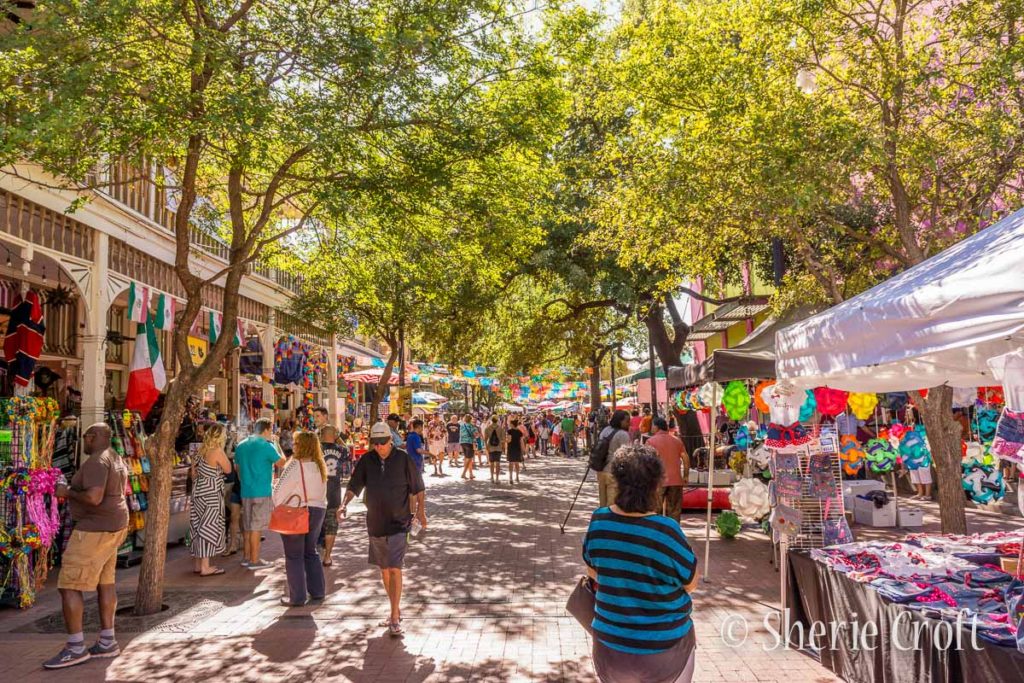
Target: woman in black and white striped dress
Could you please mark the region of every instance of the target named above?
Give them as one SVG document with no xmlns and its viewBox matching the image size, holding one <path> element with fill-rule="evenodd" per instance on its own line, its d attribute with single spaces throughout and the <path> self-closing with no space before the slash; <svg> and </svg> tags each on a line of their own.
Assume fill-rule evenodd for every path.
<svg viewBox="0 0 1024 683">
<path fill-rule="evenodd" d="M 202 446 L 193 465 L 194 482 L 191 501 L 190 522 L 191 553 L 193 557 L 193 572 L 201 576 L 222 575 L 225 570 L 210 565 L 210 559 L 222 553 L 226 544 L 224 486 L 224 475 L 230 471 L 231 466 L 224 450 L 226 433 L 222 425 L 214 423 L 206 428 Z"/>
</svg>

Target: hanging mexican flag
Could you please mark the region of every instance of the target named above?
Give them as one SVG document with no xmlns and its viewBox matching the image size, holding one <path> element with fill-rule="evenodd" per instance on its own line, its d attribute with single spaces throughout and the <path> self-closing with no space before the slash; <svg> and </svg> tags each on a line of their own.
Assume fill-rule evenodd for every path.
<svg viewBox="0 0 1024 683">
<path fill-rule="evenodd" d="M 130 283 L 128 305 L 128 316 L 129 320 L 142 324 L 146 323 L 149 306 L 149 290 L 145 286 L 138 285 L 134 281 Z"/>
<path fill-rule="evenodd" d="M 161 330 L 169 331 L 173 329 L 176 302 L 174 298 L 162 292 L 159 297 L 158 306 L 156 314 L 155 327 Z"/>
<path fill-rule="evenodd" d="M 167 383 L 165 372 L 157 340 L 156 331 L 151 317 L 146 323 L 138 325 L 135 340 L 125 404 L 125 409 L 137 411 L 145 418 L 149 413 Z"/>
<path fill-rule="evenodd" d="M 221 332 L 221 325 L 222 319 L 221 314 L 210 310 L 209 314 L 208 337 L 209 344 L 212 346 L 220 336 Z"/>
<path fill-rule="evenodd" d="M 233 346 L 241 346 L 245 337 L 245 324 L 241 318 L 236 318 L 235 334 L 233 341 Z"/>
</svg>

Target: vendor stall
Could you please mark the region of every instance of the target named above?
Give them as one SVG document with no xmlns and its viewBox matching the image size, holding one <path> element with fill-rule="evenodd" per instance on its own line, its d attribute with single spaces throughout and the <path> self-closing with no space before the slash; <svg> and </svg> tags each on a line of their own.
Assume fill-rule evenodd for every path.
<svg viewBox="0 0 1024 683">
<path fill-rule="evenodd" d="M 776 334 L 777 376 L 803 388 L 828 386 L 835 392 L 903 392 L 945 385 L 970 388 L 1004 383 L 1009 419 L 1024 407 L 1024 307 L 1024 268 L 1024 211 L 1020 211 L 862 294 Z M 783 600 L 803 621 L 843 622 L 861 629 L 870 623 L 884 635 L 871 650 L 851 646 L 847 638 L 823 644 L 821 662 L 848 681 L 913 680 L 1020 680 L 1024 674 L 1024 583 L 988 565 L 1005 554 L 1018 554 L 1024 530 L 1000 533 L 1001 548 L 980 537 L 908 537 L 905 542 L 918 548 L 846 545 L 791 557 L 790 600 Z M 974 487 L 984 494 L 987 477 L 978 459 L 994 455 L 1020 464 L 1024 445 L 1011 438 L 1007 449 L 1000 447 L 995 412 L 981 431 L 983 439 L 993 439 L 990 454 L 964 443 L 964 488 L 975 500 Z M 956 647 L 971 635 L 972 624 L 945 626 L 945 618 L 965 607 L 986 626 L 979 646 Z M 926 643 L 908 650 L 899 644 L 912 626 L 923 630 Z M 905 461 L 914 459 L 916 452 L 903 438 L 899 453 Z M 945 463 L 939 477 L 960 474 L 957 461 Z M 932 418 L 945 429 L 954 416 L 932 412 Z M 949 494 L 950 479 L 940 480 L 940 489 Z M 886 443 L 879 443 L 878 455 L 884 455 Z M 1002 485 L 992 480 L 988 490 Z"/>
<path fill-rule="evenodd" d="M 1018 651 L 1012 609 L 1019 607 L 1024 585 L 997 567 L 1001 558 L 1019 558 L 1022 530 L 962 537 L 911 535 L 899 543 L 857 543 L 790 555 L 789 624 L 780 624 L 779 632 L 789 634 L 790 647 L 812 647 L 820 652 L 822 664 L 849 683 L 872 683 L 876 681 L 988 682 L 1024 680 L 1024 653 Z M 812 625 L 819 631 L 814 644 L 809 641 Z"/>
</svg>

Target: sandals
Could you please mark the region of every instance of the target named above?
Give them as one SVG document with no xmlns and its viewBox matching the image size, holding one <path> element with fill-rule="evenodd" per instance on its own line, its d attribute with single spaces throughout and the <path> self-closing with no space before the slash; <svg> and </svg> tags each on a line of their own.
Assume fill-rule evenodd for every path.
<svg viewBox="0 0 1024 683">
<path fill-rule="evenodd" d="M 404 632 L 400 622 L 391 622 L 388 626 L 388 631 L 389 635 L 393 637 L 397 637 L 402 636 Z"/>
<path fill-rule="evenodd" d="M 329 558 L 325 558 L 322 562 L 322 566 L 325 567 L 331 567 L 333 564 L 333 560 Z"/>
<path fill-rule="evenodd" d="M 205 573 L 201 572 L 196 572 L 197 575 L 201 577 L 205 577 L 221 575 L 225 574 L 225 570 L 221 567 L 217 567 L 210 571 Z"/>
</svg>

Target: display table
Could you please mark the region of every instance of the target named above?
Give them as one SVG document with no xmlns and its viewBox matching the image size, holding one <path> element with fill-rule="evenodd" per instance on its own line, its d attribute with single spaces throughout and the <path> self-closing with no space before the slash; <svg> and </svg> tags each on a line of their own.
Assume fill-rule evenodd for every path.
<svg viewBox="0 0 1024 683">
<path fill-rule="evenodd" d="M 850 638 L 821 639 L 827 643 L 820 651 L 822 665 L 849 683 L 866 683 L 924 681 L 935 683 L 1014 681 L 1024 680 L 1024 655 L 1015 648 L 998 646 L 978 639 L 980 650 L 973 649 L 969 625 L 959 632 L 962 649 L 956 650 L 956 639 L 951 648 L 939 649 L 933 645 L 937 639 L 942 645 L 949 637 L 950 626 L 884 598 L 866 584 L 858 583 L 811 558 L 806 551 L 790 551 L 789 556 L 789 583 L 786 603 L 790 610 L 792 625 L 803 624 L 805 632 L 815 623 L 825 624 L 830 630 L 839 624 L 846 624 L 845 633 L 851 633 L 856 623 L 862 634 L 865 624 L 874 623 L 880 635 L 862 642 L 874 642 L 874 650 L 855 647 Z"/>
</svg>

